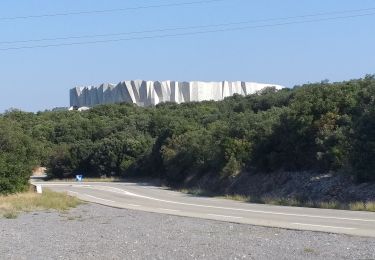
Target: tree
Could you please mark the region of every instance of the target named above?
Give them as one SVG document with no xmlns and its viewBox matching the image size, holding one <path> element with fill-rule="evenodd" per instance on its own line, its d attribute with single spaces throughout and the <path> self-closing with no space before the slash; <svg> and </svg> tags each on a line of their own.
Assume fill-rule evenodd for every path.
<svg viewBox="0 0 375 260">
<path fill-rule="evenodd" d="M 36 150 L 30 138 L 24 134 L 18 125 L 6 119 L 0 118 L 0 194 L 8 194 L 22 191 L 27 189 L 29 177 L 30 177 L 33 168 L 36 164 L 36 157 L 35 159 Z"/>
</svg>

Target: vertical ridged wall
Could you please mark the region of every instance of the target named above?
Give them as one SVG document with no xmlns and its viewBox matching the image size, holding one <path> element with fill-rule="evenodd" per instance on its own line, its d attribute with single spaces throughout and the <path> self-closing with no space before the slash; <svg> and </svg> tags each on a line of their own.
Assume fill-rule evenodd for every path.
<svg viewBox="0 0 375 260">
<path fill-rule="evenodd" d="M 211 100 L 218 101 L 235 94 L 246 95 L 252 94 L 267 87 L 274 87 L 278 89 L 284 88 L 278 85 L 243 82 L 238 81 L 234 82 L 202 82 L 198 81 L 188 82 L 166 81 L 145 81 L 137 80 L 135 81 L 124 81 L 116 85 L 110 84 L 103 84 L 98 87 L 91 86 L 87 87 L 77 87 L 70 90 L 70 105 L 78 107 L 91 107 L 95 105 L 102 104 L 120 103 L 124 102 L 136 104 L 140 106 L 146 106 L 155 105 L 162 102 L 170 102 L 181 103 L 186 102 Z"/>
</svg>

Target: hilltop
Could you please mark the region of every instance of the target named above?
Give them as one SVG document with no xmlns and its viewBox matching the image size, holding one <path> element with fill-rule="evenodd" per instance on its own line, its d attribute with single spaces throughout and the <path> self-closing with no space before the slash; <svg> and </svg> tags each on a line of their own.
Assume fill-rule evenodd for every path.
<svg viewBox="0 0 375 260">
<path fill-rule="evenodd" d="M 1 150 L 2 177 L 0 181 L 3 193 L 13 191 L 13 180 L 8 179 L 16 166 L 24 169 L 18 188 L 22 186 L 31 166 L 38 165 L 47 166 L 50 177 L 65 178 L 80 172 L 87 176 L 151 177 L 161 179 L 169 185 L 180 187 L 200 187 L 211 191 L 249 194 L 252 186 L 244 180 L 259 180 L 259 190 L 268 185 L 266 179 L 281 180 L 293 173 L 293 183 L 300 192 L 276 193 L 289 198 L 323 200 L 351 200 L 344 187 L 370 187 L 375 180 L 375 79 L 373 75 L 362 79 L 333 83 L 324 82 L 299 86 L 289 89 L 266 88 L 260 92 L 246 96 L 235 95 L 218 102 L 210 101 L 177 104 L 169 102 L 149 107 L 140 107 L 130 104 L 116 104 L 96 106 L 85 112 L 70 111 L 29 113 L 17 111 L 7 112 L 0 117 Z M 327 190 L 324 177 L 320 182 L 322 196 L 315 196 L 320 193 L 314 188 L 314 197 L 308 196 L 312 189 L 303 189 L 305 172 L 318 176 L 330 174 L 337 183 Z M 358 196 L 360 188 L 354 188 L 353 199 L 364 201 L 375 200 L 371 192 Z M 295 176 L 301 173 L 301 183 Z M 333 196 L 326 196 L 325 192 L 331 192 Z M 359 184 L 368 182 L 369 186 Z M 256 178 L 252 176 L 265 176 Z"/>
</svg>

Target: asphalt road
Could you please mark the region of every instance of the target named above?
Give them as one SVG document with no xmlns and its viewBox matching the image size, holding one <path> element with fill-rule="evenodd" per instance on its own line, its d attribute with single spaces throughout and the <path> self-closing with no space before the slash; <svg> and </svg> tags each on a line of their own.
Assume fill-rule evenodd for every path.
<svg viewBox="0 0 375 260">
<path fill-rule="evenodd" d="M 375 237 L 375 213 L 338 210 L 307 208 L 277 206 L 245 203 L 223 199 L 201 197 L 197 197 L 146 184 L 136 183 L 70 183 L 34 182 L 34 184 L 38 184 L 56 191 L 66 192 L 83 200 L 104 205 L 115 207 L 181 216 L 217 220 L 236 223 L 301 230 L 319 231 L 333 233 L 339 233 L 353 235 Z"/>
</svg>

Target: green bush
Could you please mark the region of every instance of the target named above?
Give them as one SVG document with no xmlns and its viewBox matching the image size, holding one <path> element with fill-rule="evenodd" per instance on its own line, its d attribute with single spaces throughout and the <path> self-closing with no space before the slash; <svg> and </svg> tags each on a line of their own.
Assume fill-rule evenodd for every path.
<svg viewBox="0 0 375 260">
<path fill-rule="evenodd" d="M 180 183 L 192 178 L 215 178 L 220 181 L 251 172 L 273 172 L 285 170 L 296 171 L 305 170 L 347 172 L 360 181 L 375 181 L 375 144 L 375 76 L 367 76 L 361 79 L 329 84 L 325 82 L 305 85 L 279 91 L 269 88 L 255 94 L 244 97 L 236 95 L 219 102 L 208 101 L 181 104 L 165 103 L 153 107 L 143 108 L 128 104 L 101 105 L 84 112 L 39 112 L 35 114 L 18 111 L 10 111 L 0 116 L 0 183 L 1 193 L 16 192 L 25 186 L 32 166 L 42 164 L 48 166 L 48 173 L 51 177 L 62 178 L 70 177 L 79 172 L 91 177 L 108 176 L 150 176 L 163 178 L 171 182 Z"/>
<path fill-rule="evenodd" d="M 35 158 L 36 150 L 30 138 L 24 134 L 19 126 L 13 122 L 0 118 L 0 194 L 8 194 L 22 191 L 27 189 L 29 177 L 31 176 L 33 166 L 37 163 Z"/>
</svg>

